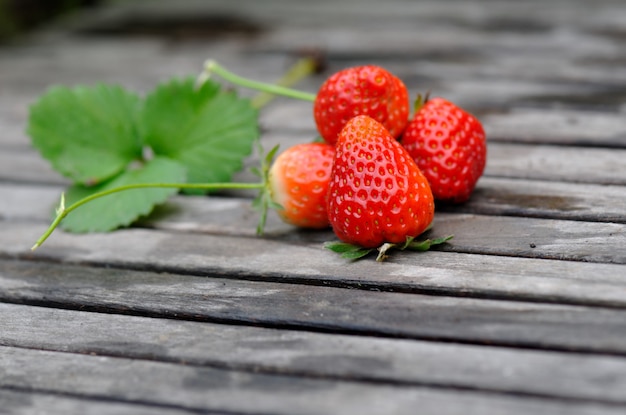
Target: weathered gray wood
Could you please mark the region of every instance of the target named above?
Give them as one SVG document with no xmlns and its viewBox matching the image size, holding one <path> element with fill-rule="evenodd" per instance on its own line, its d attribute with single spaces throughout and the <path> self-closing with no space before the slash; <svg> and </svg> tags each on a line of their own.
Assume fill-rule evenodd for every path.
<svg viewBox="0 0 626 415">
<path fill-rule="evenodd" d="M 461 212 L 494 215 L 517 216 L 587 221 L 594 221 L 622 223 L 626 222 L 626 208 L 624 204 L 626 200 L 626 186 L 617 186 L 511 179 L 488 177 L 482 177 L 478 183 L 473 195 L 467 203 L 458 205 L 451 205 L 439 204 L 437 208 L 439 212 Z"/>
<path fill-rule="evenodd" d="M 626 183 L 624 106 L 626 50 L 623 46 L 626 9 L 623 0 L 567 0 L 414 2 L 362 0 L 295 2 L 287 0 L 179 1 L 153 0 L 145 3 L 113 2 L 0 51 L 0 300 L 48 306 L 0 304 L 0 345 L 0 367 L 0 412 L 29 413 L 204 413 L 212 409 L 224 413 L 416 413 L 569 413 L 609 414 L 626 412 L 624 393 L 626 280 L 624 187 Z M 29 104 L 51 84 L 116 82 L 143 93 L 170 75 L 195 75 L 206 58 L 213 57 L 240 74 L 265 81 L 274 81 L 293 59 L 292 53 L 311 46 L 327 50 L 328 70 L 299 84 L 300 89 L 315 91 L 329 72 L 355 64 L 377 63 L 405 79 L 412 95 L 429 90 L 476 112 L 490 136 L 488 168 L 471 202 L 439 213 L 434 233 L 456 233 L 452 244 L 424 255 L 395 254 L 385 263 L 343 261 L 321 248 L 331 232 L 298 232 L 271 216 L 266 238 L 252 236 L 256 215 L 248 209 L 249 193 L 225 193 L 219 198 L 174 199 L 141 227 L 106 235 L 69 235 L 59 232 L 35 254 L 27 249 L 48 224 L 48 213 L 66 180 L 56 174 L 30 147 L 24 132 Z M 200 39 L 168 33 L 150 37 L 86 37 L 82 29 L 203 16 L 239 23 L 239 29 Z M 261 113 L 264 143 L 280 142 L 283 147 L 315 138 L 310 104 L 279 99 Z M 237 178 L 253 180 L 246 171 Z M 255 29 L 245 35 L 240 27 Z"/>
<path fill-rule="evenodd" d="M 488 146 L 490 154 L 485 171 L 486 176 L 533 179 L 548 179 L 556 181 L 605 184 L 618 184 L 622 185 L 626 183 L 626 150 L 620 149 L 610 149 L 550 146 L 532 146 L 520 144 L 500 144 Z"/>
<path fill-rule="evenodd" d="M 623 112 L 601 112 L 569 110 L 564 108 L 551 109 L 517 108 L 509 112 L 489 114 L 480 117 L 490 140 L 542 143 L 553 143 L 557 144 L 622 147 L 626 147 L 626 120 Z"/>
<path fill-rule="evenodd" d="M 586 222 L 518 217 L 500 217 L 466 214 L 439 213 L 435 217 L 432 234 L 436 236 L 455 235 L 454 239 L 442 249 L 454 252 L 569 260 L 604 263 L 626 264 L 626 236 L 624 229 L 626 225 L 619 223 Z M 23 252 L 28 246 L 28 240 L 21 238 L 28 227 L 33 242 L 40 236 L 33 232 L 37 225 L 7 223 L 7 229 L 21 228 L 20 234 L 8 233 L 0 237 L 0 246 L 8 252 Z M 288 228 L 281 227 L 283 241 L 298 240 L 309 242 L 321 242 L 336 239 L 331 231 L 319 232 L 290 232 Z M 58 235 L 78 241 L 81 235 Z M 114 249 L 110 254 L 117 255 L 118 251 Z M 181 240 L 186 239 L 187 235 L 180 235 Z"/>
<path fill-rule="evenodd" d="M 397 253 L 384 264 L 376 264 L 371 259 L 351 263 L 324 249 L 321 241 L 331 239 L 330 233 L 296 233 L 292 231 L 279 240 L 254 237 L 243 238 L 224 235 L 173 234 L 136 229 L 122 230 L 107 234 L 75 235 L 57 232 L 35 254 L 27 250 L 45 229 L 46 225 L 4 223 L 4 232 L 0 233 L 0 255 L 7 257 L 37 258 L 63 262 L 111 265 L 141 269 L 164 269 L 180 272 L 203 275 L 209 273 L 228 275 L 232 278 L 271 278 L 288 281 L 306 281 L 331 283 L 337 285 L 362 286 L 388 290 L 431 292 L 480 297 L 489 297 L 619 307 L 625 307 L 624 265 L 521 258 L 509 256 L 473 255 L 449 252 Z M 455 236 L 462 239 L 476 238 L 469 228 L 470 236 Z M 522 245 L 519 250 L 525 252 L 526 247 Z"/>
<path fill-rule="evenodd" d="M 263 374 L 157 362 L 0 347 L 0 364 L 7 374 L 0 379 L 0 387 L 23 388 L 95 399 L 113 399 L 123 402 L 149 402 L 192 411 L 210 410 L 248 413 L 299 414 L 378 414 L 382 413 L 413 414 L 417 405 L 425 414 L 483 414 L 487 412 L 514 414 L 540 413 L 545 414 L 617 414 L 624 410 L 624 405 L 608 405 L 594 402 L 557 400 L 490 394 L 459 390 L 443 390 L 414 386 L 385 385 Z"/>
<path fill-rule="evenodd" d="M 40 184 L 69 185 L 69 180 L 65 179 L 52 169 L 48 162 L 33 151 L 16 151 L 3 149 L 0 154 L 0 180 L 5 182 L 14 183 L 36 183 Z"/>
<path fill-rule="evenodd" d="M 438 204 L 437 212 L 448 212 L 530 217 L 598 222 L 626 223 L 626 210 L 622 204 L 626 197 L 626 186 L 609 186 L 483 177 L 479 182 L 471 199 L 466 203 L 458 205 Z M 142 225 L 162 229 L 208 233 L 226 233 L 251 236 L 255 231 L 258 215 L 251 207 L 250 198 L 214 196 L 208 197 L 182 196 L 174 197 L 160 207 L 149 217 L 141 222 Z M 15 219 L 45 221 L 51 220 L 53 207 L 58 205 L 64 187 L 0 183 L 0 216 L 6 220 Z M 270 219 L 266 229 L 269 234 L 289 233 L 293 228 L 278 221 L 276 215 L 270 213 Z"/>
<path fill-rule="evenodd" d="M 380 336 L 424 339 L 519 347 L 626 355 L 626 310 L 546 304 L 368 291 L 357 291 L 338 288 L 288 284 L 283 282 L 243 281 L 210 277 L 201 278 L 163 273 L 142 273 L 119 270 L 4 262 L 2 271 L 0 295 L 3 301 L 65 307 L 98 311 L 232 323 L 362 334 L 375 333 Z"/>
<path fill-rule="evenodd" d="M 439 213 L 435 219 L 433 229 L 440 235 L 455 234 L 454 241 L 442 248 L 450 251 L 541 258 L 626 264 L 626 225 L 622 224 L 569 221 L 515 217 L 496 217 L 479 215 Z"/>
<path fill-rule="evenodd" d="M 609 185 L 626 185 L 626 149 L 576 146 L 538 145 L 519 143 L 488 142 L 487 161 L 484 177 L 493 177 L 556 181 L 579 183 Z M 312 141 L 315 134 L 304 131 L 292 130 L 290 131 L 269 131 L 263 135 L 263 142 L 266 147 L 270 148 L 278 144 L 283 150 L 297 143 Z M 238 181 L 252 181 L 256 180 L 253 175 L 245 171 L 235 176 Z M 258 166 L 259 162 L 253 157 L 247 161 L 247 166 Z"/>
<path fill-rule="evenodd" d="M 466 105 L 467 110 L 474 110 L 475 114 L 484 126 L 489 142 L 512 142 L 525 143 L 619 147 L 626 147 L 626 123 L 623 112 L 579 110 L 557 107 L 540 108 L 526 107 L 515 107 L 509 110 L 501 104 L 485 102 L 480 102 L 486 96 L 495 101 L 491 94 L 474 96 L 476 97 L 458 97 L 467 102 L 458 102 L 459 105 Z M 260 121 L 269 133 L 280 130 L 285 135 L 292 134 L 298 136 L 302 140 L 313 139 L 315 135 L 315 125 L 312 113 L 312 105 L 307 102 L 279 99 L 260 112 Z M 414 85 L 415 93 L 427 86 Z M 436 93 L 442 95 L 442 91 Z"/>
<path fill-rule="evenodd" d="M 272 373 L 401 384 L 488 391 L 496 393 L 521 393 L 538 396 L 626 403 L 623 392 L 626 387 L 626 358 L 570 354 L 431 342 L 414 341 L 281 330 L 252 327 L 178 321 L 4 304 L 0 304 L 0 344 L 13 347 L 162 361 L 181 364 L 227 368 L 258 373 Z"/>
<path fill-rule="evenodd" d="M 65 187 L 57 186 L 36 185 L 34 184 L 30 185 L 10 183 L 0 183 L 0 217 L 4 220 L 50 220 L 53 216 L 53 207 L 58 205 L 61 193 Z"/>
<path fill-rule="evenodd" d="M 189 411 L 184 408 L 169 407 L 161 405 L 153 405 L 146 402 L 119 402 L 109 399 L 86 398 L 82 396 L 71 396 L 71 390 L 66 394 L 59 394 L 55 392 L 35 392 L 27 388 L 17 390 L 13 388 L 7 389 L 0 388 L 0 401 L 3 413 L 13 415 L 31 415 L 35 414 L 48 415 L 125 415 L 129 414 L 144 415 L 189 415 Z M 221 415 L 217 412 L 202 412 L 211 415 Z"/>
<path fill-rule="evenodd" d="M 459 205 L 437 205 L 438 213 L 449 212 L 530 217 L 584 221 L 626 223 L 626 211 L 621 204 L 626 198 L 626 186 L 604 186 L 502 179 L 483 177 L 469 202 Z M 253 209 L 250 198 L 226 197 L 215 195 L 210 197 L 183 196 L 173 197 L 165 204 L 156 208 L 152 215 L 141 221 L 140 225 L 159 229 L 217 234 L 245 235 L 250 236 L 255 235 L 258 213 Z M 18 219 L 22 220 L 51 221 L 53 209 L 59 202 L 63 187 L 0 183 L 0 216 L 6 220 Z M 296 230 L 279 220 L 276 214 L 271 211 L 265 231 L 270 235 L 287 235 Z"/>
<path fill-rule="evenodd" d="M 491 143 L 488 147 L 488 156 L 485 177 L 496 177 L 554 181 L 607 185 L 626 185 L 626 149 L 612 149 L 577 147 L 545 146 L 505 143 Z M 19 183 L 29 182 L 51 184 L 67 184 L 68 180 L 61 177 L 35 152 L 11 151 L 0 151 L 0 180 Z M 283 150 L 296 143 L 310 141 L 314 135 L 303 133 L 280 133 L 264 136 L 264 142 L 268 149 L 279 143 Z M 246 170 L 234 176 L 236 181 L 253 182 L 259 180 Z M 247 166 L 259 166 L 258 158 L 255 156 L 246 161 Z M 26 164 L 30 169 L 23 169 Z"/>
</svg>

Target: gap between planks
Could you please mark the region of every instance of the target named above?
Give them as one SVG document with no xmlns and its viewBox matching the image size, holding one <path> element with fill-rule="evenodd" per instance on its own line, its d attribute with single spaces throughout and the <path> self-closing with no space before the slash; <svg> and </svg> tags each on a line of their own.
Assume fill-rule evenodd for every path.
<svg viewBox="0 0 626 415">
<path fill-rule="evenodd" d="M 0 304 L 0 320 L 4 329 L 0 334 L 0 345 L 29 349 L 137 359 L 251 372 L 384 384 L 412 385 L 573 400 L 589 400 L 622 404 L 626 402 L 621 392 L 626 384 L 626 359 L 613 357 L 571 354 L 455 344 L 423 342 L 418 340 L 398 340 L 249 327 L 236 327 L 207 323 L 183 322 L 122 315 L 105 315 L 81 311 L 53 310 L 37 307 Z M 597 379 L 611 379 L 602 383 Z"/>
<path fill-rule="evenodd" d="M 413 294 L 348 290 L 325 287 L 256 281 L 231 280 L 218 278 L 198 278 L 181 275 L 83 267 L 67 265 L 33 264 L 4 262 L 0 280 L 0 291 L 4 302 L 117 314 L 275 328 L 391 338 L 406 338 L 440 342 L 504 346 L 515 348 L 548 350 L 579 353 L 626 355 L 624 311 L 557 304 L 543 304 L 447 297 L 437 297 Z"/>
<path fill-rule="evenodd" d="M 594 263 L 494 255 L 467 254 L 458 252 L 396 253 L 383 265 L 367 259 L 355 262 L 345 260 L 323 248 L 322 241 L 328 239 L 330 232 L 310 234 L 289 232 L 286 237 L 266 238 L 172 232 L 135 228 L 104 234 L 69 234 L 59 231 L 43 246 L 33 253 L 28 249 L 44 229 L 41 224 L 5 222 L 6 231 L 0 234 L 0 257 L 46 262 L 70 263 L 131 269 L 160 271 L 203 276 L 217 275 L 238 279 L 253 279 L 325 285 L 334 285 L 404 291 L 416 290 L 447 295 L 486 297 L 591 305 L 603 307 L 625 307 L 624 264 Z M 526 236 L 516 242 L 518 250 L 544 249 L 536 238 L 526 230 Z M 467 244 L 480 236 L 473 235 L 472 227 L 479 227 L 490 218 L 485 216 L 483 222 L 471 222 L 465 226 L 468 236 L 457 235 L 460 244 Z M 464 215 L 448 215 L 453 221 L 464 223 Z M 537 240 L 536 248 L 524 245 Z M 546 225 L 553 222 L 538 219 Z M 584 242 L 581 249 L 589 247 Z M 599 246 L 606 246 L 601 239 Z M 296 257 L 298 266 L 293 266 Z"/>
<path fill-rule="evenodd" d="M 541 409 L 542 413 L 573 413 L 584 408 L 583 413 L 612 414 L 624 409 L 624 405 L 586 401 L 569 401 L 565 399 L 551 399 L 470 391 L 456 389 L 444 390 L 420 386 L 382 385 L 312 378 L 295 378 L 290 376 L 232 371 L 159 362 L 97 356 L 90 356 L 23 349 L 0 347 L 0 363 L 4 364 L 8 376 L 0 380 L 0 387 L 22 390 L 27 387 L 35 392 L 55 393 L 66 396 L 79 396 L 88 399 L 163 405 L 167 407 L 191 410 L 211 410 L 253 413 L 300 414 L 324 413 L 343 414 L 378 414 L 382 413 L 413 414 L 416 405 L 434 413 L 457 413 L 462 407 L 467 414 L 484 414 L 485 409 L 498 409 L 511 414 L 526 414 Z M 150 388 L 136 387 L 146 378 L 150 378 Z M 58 376 L 62 373 L 72 373 L 72 376 Z M 310 407 L 310 402 L 316 402 L 314 410 Z"/>
</svg>

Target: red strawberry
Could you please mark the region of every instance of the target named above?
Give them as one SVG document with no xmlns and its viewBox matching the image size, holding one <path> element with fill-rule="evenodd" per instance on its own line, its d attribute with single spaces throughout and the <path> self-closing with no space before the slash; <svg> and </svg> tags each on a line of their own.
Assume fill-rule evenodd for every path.
<svg viewBox="0 0 626 415">
<path fill-rule="evenodd" d="M 324 228 L 329 226 L 326 208 L 327 193 L 335 148 L 325 143 L 306 143 L 296 145 L 287 149 L 276 158 L 270 170 L 270 190 L 273 201 L 281 205 L 284 209 L 277 210 L 278 214 L 284 221 L 300 227 L 313 228 Z"/>
<path fill-rule="evenodd" d="M 482 125 L 474 116 L 464 111 L 454 104 L 441 98 L 435 98 L 428 101 L 419 108 L 403 134 L 402 143 L 416 162 L 429 181 L 435 198 L 460 203 L 468 200 L 478 180 L 483 173 L 486 161 L 486 139 Z"/>
<path fill-rule="evenodd" d="M 403 131 L 408 121 L 409 115 L 409 100 L 407 88 L 402 81 L 381 67 L 369 65 L 344 69 L 329 77 L 321 87 L 317 94 L 314 104 L 314 117 L 319 132 L 326 142 L 334 145 L 338 134 L 349 120 L 358 115 L 368 115 L 378 121 L 390 132 L 392 136 L 398 138 Z"/>
<path fill-rule="evenodd" d="M 328 207 L 329 219 L 335 233 L 341 241 L 367 248 L 379 247 L 384 243 L 404 243 L 407 237 L 414 237 L 422 233 L 432 221 L 434 216 L 434 201 L 428 182 L 410 156 L 382 125 L 370 117 L 363 115 L 351 119 L 338 136 L 334 161 L 329 188 Z"/>
</svg>

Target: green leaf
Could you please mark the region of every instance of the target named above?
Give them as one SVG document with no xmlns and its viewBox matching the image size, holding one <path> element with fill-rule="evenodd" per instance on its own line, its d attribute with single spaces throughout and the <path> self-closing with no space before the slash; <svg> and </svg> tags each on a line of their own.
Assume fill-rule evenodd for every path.
<svg viewBox="0 0 626 415">
<path fill-rule="evenodd" d="M 72 89 L 59 86 L 52 87 L 30 107 L 27 131 L 34 145 L 46 159 L 50 161 L 54 169 L 74 182 L 86 184 L 96 184 L 106 180 L 123 171 L 130 162 L 141 157 L 142 145 L 137 129 L 137 121 L 142 103 L 138 97 L 118 86 L 98 85 L 91 87 L 79 86 Z"/>
<path fill-rule="evenodd" d="M 342 258 L 354 260 L 359 259 L 369 254 L 374 250 L 372 249 L 363 248 L 356 250 L 352 251 L 348 251 L 341 254 Z"/>
<path fill-rule="evenodd" d="M 342 242 L 326 242 L 324 245 L 325 248 L 330 250 L 336 253 L 341 253 L 358 250 L 360 247 L 356 245 L 351 244 Z"/>
<path fill-rule="evenodd" d="M 413 242 L 415 241 L 408 241 L 402 249 L 406 249 L 414 251 L 418 251 L 422 252 L 427 251 L 433 246 L 443 244 L 447 242 L 453 238 L 453 234 L 448 236 L 432 239 L 428 239 L 421 241 Z"/>
<path fill-rule="evenodd" d="M 365 248 L 355 245 L 343 242 L 338 242 L 334 241 L 332 242 L 326 242 L 324 245 L 325 248 L 337 253 L 341 254 L 341 258 L 351 259 L 355 260 L 363 257 L 367 255 L 373 251 L 373 249 Z"/>
<path fill-rule="evenodd" d="M 96 199 L 78 208 L 65 218 L 61 224 L 62 228 L 72 232 L 104 232 L 129 225 L 142 216 L 149 214 L 156 205 L 163 202 L 169 197 L 177 192 L 177 188 L 145 188 L 122 191 Z M 71 205 L 79 200 L 96 193 L 131 184 L 165 182 L 184 182 L 186 172 L 184 166 L 177 162 L 163 157 L 157 157 L 136 168 L 127 170 L 111 180 L 98 186 L 91 186 L 75 185 L 69 188 L 65 195 L 66 205 Z"/>
<path fill-rule="evenodd" d="M 182 80 L 173 80 L 160 86 L 152 93 L 147 96 L 142 117 L 143 132 L 146 142 L 153 150 L 155 154 L 162 155 L 178 161 L 187 167 L 188 183 L 209 182 L 226 182 L 231 180 L 234 173 L 243 168 L 243 159 L 251 153 L 253 144 L 259 135 L 256 110 L 252 107 L 247 99 L 238 98 L 234 92 L 223 92 L 219 84 L 209 80 L 197 88 L 192 77 Z"/>
<path fill-rule="evenodd" d="M 400 250 L 425 251 L 429 250 L 432 246 L 446 243 L 453 238 L 453 235 L 432 239 L 428 239 L 421 241 L 414 241 L 415 237 L 407 237 L 405 243 L 383 243 L 380 247 L 376 248 L 378 252 L 376 259 L 377 262 L 383 262 L 388 256 L 388 252 L 394 249 Z M 353 260 L 361 258 L 371 253 L 374 249 L 363 248 L 357 245 L 341 242 L 326 242 L 323 247 L 340 254 L 342 258 L 353 259 Z"/>
</svg>

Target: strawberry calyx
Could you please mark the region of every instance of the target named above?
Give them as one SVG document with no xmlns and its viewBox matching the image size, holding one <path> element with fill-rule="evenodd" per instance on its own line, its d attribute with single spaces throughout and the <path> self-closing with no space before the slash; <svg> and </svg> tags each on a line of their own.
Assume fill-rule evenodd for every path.
<svg viewBox="0 0 626 415">
<path fill-rule="evenodd" d="M 420 93 L 417 94 L 415 99 L 413 102 L 413 112 L 416 113 L 429 101 L 430 97 L 430 91 L 428 91 L 423 95 Z"/>
<path fill-rule="evenodd" d="M 393 249 L 402 251 L 406 250 L 420 252 L 424 252 L 429 250 L 433 246 L 445 244 L 453 238 L 453 234 L 442 237 L 415 241 L 415 237 L 408 236 L 405 242 L 401 243 L 384 243 L 377 248 L 364 248 L 360 246 L 348 243 L 334 241 L 325 243 L 323 247 L 339 254 L 343 258 L 352 260 L 356 260 L 364 257 L 375 251 L 379 251 L 376 258 L 376 262 L 383 262 L 388 256 L 388 252 Z"/>
<path fill-rule="evenodd" d="M 268 209 L 281 210 L 285 208 L 273 200 L 271 192 L 270 175 L 270 169 L 274 158 L 279 148 L 278 144 L 275 146 L 263 156 L 264 152 L 260 141 L 257 141 L 258 150 L 261 157 L 261 168 L 253 167 L 250 171 L 255 175 L 261 178 L 262 185 L 257 196 L 252 203 L 252 207 L 259 212 L 259 220 L 256 231 L 257 235 L 261 235 L 263 234 L 267 218 Z"/>
</svg>

